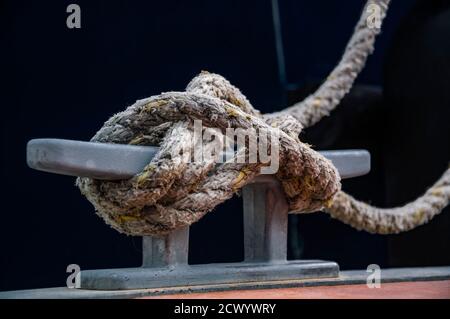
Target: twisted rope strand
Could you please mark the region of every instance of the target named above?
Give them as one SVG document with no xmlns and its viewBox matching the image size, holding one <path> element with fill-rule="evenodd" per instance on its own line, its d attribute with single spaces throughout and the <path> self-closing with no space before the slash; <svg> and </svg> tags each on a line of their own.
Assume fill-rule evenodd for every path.
<svg viewBox="0 0 450 319">
<path fill-rule="evenodd" d="M 341 191 L 336 194 L 325 210 L 328 213 L 333 217 L 357 229 L 379 234 L 392 234 L 407 231 L 426 223 L 439 213 L 449 204 L 450 194 L 450 167 L 444 173 L 441 178 L 420 197 L 414 201 L 401 207 L 384 209 L 371 206 L 355 199 L 349 195 Z"/>
</svg>

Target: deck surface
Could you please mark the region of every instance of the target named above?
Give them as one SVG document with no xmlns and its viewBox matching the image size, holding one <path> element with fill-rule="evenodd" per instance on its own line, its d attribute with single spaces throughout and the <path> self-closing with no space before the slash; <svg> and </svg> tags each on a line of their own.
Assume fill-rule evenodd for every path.
<svg viewBox="0 0 450 319">
<path fill-rule="evenodd" d="M 105 291 L 99 290 L 71 289 L 64 287 L 11 291 L 0 291 L 0 299 L 7 298 L 19 299 L 38 298 L 88 299 L 95 298 L 138 298 L 142 297 L 177 298 L 303 298 L 387 298 L 450 298 L 450 266 L 442 267 L 396 268 L 381 270 L 381 288 L 368 288 L 366 284 L 368 274 L 366 270 L 349 270 L 341 271 L 338 278 L 330 278 L 265 282 L 256 282 L 195 286 L 170 287 L 150 289 L 124 290 Z"/>
<path fill-rule="evenodd" d="M 227 291 L 202 293 L 178 294 L 141 297 L 144 299 L 242 299 L 450 299 L 450 279 L 443 281 L 410 282 L 390 283 L 382 283 L 380 288 L 368 288 L 367 285 L 349 285 L 333 286 L 311 287 L 267 289 Z"/>
</svg>

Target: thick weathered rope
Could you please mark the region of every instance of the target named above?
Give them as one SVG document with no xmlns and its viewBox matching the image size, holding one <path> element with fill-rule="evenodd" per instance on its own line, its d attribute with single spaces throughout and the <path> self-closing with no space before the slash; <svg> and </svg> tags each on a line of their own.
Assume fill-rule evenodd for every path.
<svg viewBox="0 0 450 319">
<path fill-rule="evenodd" d="M 160 145 L 160 151 L 141 173 L 129 180 L 115 181 L 103 181 L 87 178 L 78 178 L 78 185 L 106 222 L 121 232 L 138 235 L 163 235 L 177 228 L 192 224 L 213 208 L 230 197 L 260 173 L 260 168 L 269 163 L 236 163 L 232 160 L 215 166 L 216 158 L 212 158 L 208 161 L 188 163 L 185 157 L 191 157 L 192 148 L 186 147 L 192 142 L 194 120 L 202 120 L 202 125 L 222 131 L 229 127 L 246 129 L 254 127 L 256 135 L 263 130 L 271 132 L 270 137 L 276 136 L 279 144 L 279 169 L 276 176 L 283 185 L 291 210 L 300 211 L 315 211 L 322 208 L 340 188 L 340 178 L 334 166 L 325 158 L 298 139 L 301 127 L 295 119 L 287 115 L 278 127 L 268 125 L 240 92 L 221 76 L 203 72 L 188 85 L 186 92 L 170 92 L 139 101 L 122 112 L 112 117 L 91 140 L 99 142 Z M 241 148 L 241 152 L 248 156 L 249 148 Z M 211 147 L 217 140 L 207 143 L 203 147 Z M 269 137 L 267 149 L 273 141 Z"/>
<path fill-rule="evenodd" d="M 450 167 L 433 186 L 427 190 L 425 194 L 414 201 L 401 207 L 393 208 L 377 208 L 357 200 L 342 191 L 337 192 L 333 199 L 325 209 L 331 216 L 357 229 L 380 234 L 389 234 L 407 231 L 415 228 L 430 221 L 434 216 L 438 214 L 449 204 L 450 196 Z"/>
<path fill-rule="evenodd" d="M 357 76 L 363 68 L 369 55 L 373 52 L 374 48 L 375 39 L 381 30 L 381 24 L 386 15 L 390 0 L 376 0 L 367 2 L 357 23 L 353 33 L 346 47 L 343 55 L 340 61 L 317 91 L 310 95 L 306 99 L 287 108 L 282 111 L 266 115 L 269 118 L 275 117 L 286 114 L 292 115 L 295 118 L 306 128 L 315 124 L 330 113 L 350 90 Z M 380 26 L 369 25 L 372 15 L 374 19 L 379 19 Z M 376 12 L 369 10 L 369 6 L 376 8 Z"/>
<path fill-rule="evenodd" d="M 133 235 L 164 235 L 175 229 L 192 224 L 216 206 L 229 198 L 260 173 L 260 169 L 268 163 L 237 163 L 233 160 L 217 165 L 219 153 L 200 162 L 189 162 L 186 158 L 192 158 L 193 149 L 185 146 L 193 144 L 193 122 L 200 119 L 203 125 L 220 134 L 227 128 L 255 129 L 259 132 L 266 131 L 279 138 L 279 169 L 275 176 L 282 184 L 291 212 L 309 212 L 324 209 L 333 216 L 359 229 L 381 233 L 394 233 L 404 231 L 425 223 L 448 204 L 450 195 L 450 170 L 423 196 L 402 208 L 390 209 L 378 209 L 357 201 L 340 190 L 340 178 L 332 163 L 300 141 L 298 136 L 302 128 L 314 124 L 331 111 L 348 91 L 372 50 L 375 37 L 379 29 L 366 27 L 367 12 L 365 8 L 362 16 L 339 64 L 318 91 L 302 102 L 278 113 L 261 116 L 240 91 L 219 75 L 204 72 L 190 82 L 185 92 L 170 92 L 139 101 L 108 120 L 91 140 L 98 142 L 160 146 L 160 151 L 142 172 L 129 180 L 115 181 L 103 181 L 87 178 L 78 178 L 77 184 L 83 193 L 94 205 L 98 214 L 111 226 L 121 232 Z M 222 139 L 213 139 L 202 146 L 208 150 L 224 147 Z M 384 18 L 389 0 L 368 1 L 379 5 L 380 19 Z M 249 150 L 243 147 L 236 156 L 249 156 Z M 262 138 L 256 133 L 253 138 Z"/>
</svg>

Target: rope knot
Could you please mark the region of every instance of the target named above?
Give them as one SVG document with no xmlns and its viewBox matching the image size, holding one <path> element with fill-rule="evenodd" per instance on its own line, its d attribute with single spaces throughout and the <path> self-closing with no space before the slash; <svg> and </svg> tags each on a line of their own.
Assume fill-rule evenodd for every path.
<svg viewBox="0 0 450 319">
<path fill-rule="evenodd" d="M 203 72 L 189 83 L 185 92 L 169 92 L 141 100 L 109 119 L 91 140 L 98 142 L 143 145 L 156 145 L 160 147 L 159 152 L 141 172 L 129 180 L 113 181 L 103 181 L 87 178 L 78 178 L 77 184 L 83 193 L 94 205 L 99 215 L 116 230 L 127 234 L 161 236 L 175 229 L 192 224 L 216 206 L 231 197 L 276 160 L 279 164 L 274 174 L 281 183 L 292 211 L 312 212 L 323 207 L 340 188 L 340 178 L 332 163 L 297 138 L 303 126 L 291 115 L 283 115 L 266 121 L 239 90 L 218 74 Z M 249 144 L 239 148 L 233 147 L 236 138 L 229 135 L 230 131 L 243 133 Z M 270 156 L 270 160 L 264 159 L 260 151 Z M 228 150 L 225 160 L 223 150 Z M 242 135 L 237 134 L 238 141 Z"/>
</svg>

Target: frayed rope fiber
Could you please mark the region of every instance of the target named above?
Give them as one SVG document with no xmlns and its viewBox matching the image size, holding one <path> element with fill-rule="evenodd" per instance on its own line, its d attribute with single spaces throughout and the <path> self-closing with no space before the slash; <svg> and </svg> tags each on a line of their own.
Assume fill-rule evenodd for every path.
<svg viewBox="0 0 450 319">
<path fill-rule="evenodd" d="M 367 27 L 367 5 L 374 4 L 379 5 L 381 21 L 385 16 L 389 0 L 368 1 L 341 60 L 321 87 L 305 100 L 283 111 L 271 114 L 261 115 L 240 91 L 220 75 L 203 72 L 191 81 L 184 92 L 169 92 L 138 101 L 124 111 L 111 117 L 91 140 L 96 142 L 160 146 L 159 152 L 141 172 L 129 180 L 105 181 L 82 177 L 77 179 L 77 185 L 106 223 L 122 233 L 133 235 L 163 236 L 176 229 L 191 225 L 219 204 L 230 198 L 253 179 L 267 163 L 237 163 L 232 160 L 217 165 L 218 154 L 199 162 L 185 161 L 194 154 L 189 152 L 194 136 L 193 122 L 200 119 L 203 126 L 221 134 L 228 128 L 254 129 L 258 132 L 264 131 L 278 137 L 279 149 L 279 169 L 275 176 L 281 183 L 292 213 L 324 210 L 334 217 L 356 228 L 376 233 L 397 233 L 411 229 L 428 221 L 448 204 L 450 196 L 450 168 L 445 172 L 442 178 L 419 199 L 403 207 L 392 209 L 379 209 L 357 201 L 340 190 L 341 186 L 339 174 L 331 162 L 299 140 L 299 134 L 303 127 L 309 127 L 331 112 L 350 89 L 357 75 L 363 67 L 367 57 L 373 50 L 374 40 L 380 29 Z M 223 147 L 226 140 L 215 139 L 204 144 L 203 149 L 212 150 Z M 249 148 L 241 148 L 235 156 L 249 156 Z"/>
</svg>

